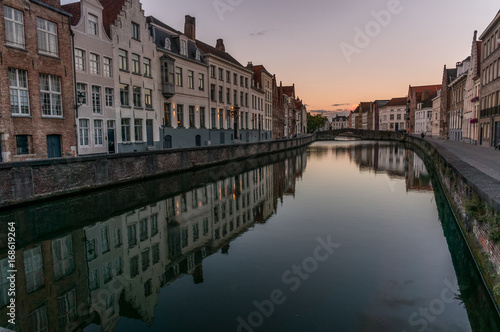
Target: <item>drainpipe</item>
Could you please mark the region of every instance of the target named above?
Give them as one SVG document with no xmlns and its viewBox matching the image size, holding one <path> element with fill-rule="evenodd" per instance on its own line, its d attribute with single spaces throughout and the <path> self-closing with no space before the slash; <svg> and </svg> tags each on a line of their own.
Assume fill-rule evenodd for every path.
<svg viewBox="0 0 500 332">
<path fill-rule="evenodd" d="M 74 46 L 74 33 L 71 27 L 71 17 L 68 17 L 68 21 L 69 25 L 71 38 L 72 52 L 73 75 L 74 91 L 75 124 L 74 123 L 75 129 L 75 135 L 76 141 L 75 139 L 76 147 L 76 156 L 79 156 L 79 151 L 78 130 L 78 106 L 79 108 L 78 101 L 77 87 L 76 80 L 76 69 L 74 61 L 75 57 Z"/>
</svg>

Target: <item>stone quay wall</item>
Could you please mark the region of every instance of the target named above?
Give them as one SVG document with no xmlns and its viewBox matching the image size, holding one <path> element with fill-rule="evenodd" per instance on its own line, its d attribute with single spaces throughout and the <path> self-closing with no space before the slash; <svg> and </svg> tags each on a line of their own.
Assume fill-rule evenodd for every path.
<svg viewBox="0 0 500 332">
<path fill-rule="evenodd" d="M 0 163 L 0 208 L 29 202 L 37 200 L 82 192 L 142 179 L 239 160 L 296 148 L 309 144 L 315 140 L 315 135 L 308 135 L 292 139 L 267 141 L 255 143 L 249 143 L 212 146 L 184 149 L 174 149 L 134 153 L 124 153 L 109 155 L 87 156 L 72 158 L 62 158 L 6 163 Z"/>
</svg>

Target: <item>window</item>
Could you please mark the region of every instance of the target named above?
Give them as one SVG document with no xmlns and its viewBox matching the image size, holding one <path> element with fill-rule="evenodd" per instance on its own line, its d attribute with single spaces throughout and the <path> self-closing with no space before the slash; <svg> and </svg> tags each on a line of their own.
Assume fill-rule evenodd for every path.
<svg viewBox="0 0 500 332">
<path fill-rule="evenodd" d="M 47 317 L 46 308 L 45 306 L 39 308 L 30 314 L 31 330 L 35 332 L 47 332 L 48 330 L 48 321 Z"/>
<path fill-rule="evenodd" d="M 140 38 L 139 25 L 133 22 L 132 23 L 132 29 L 131 33 L 132 33 L 131 37 L 136 40 L 140 40 Z"/>
<path fill-rule="evenodd" d="M 194 72 L 190 70 L 188 70 L 188 88 L 190 89 L 194 89 Z"/>
<path fill-rule="evenodd" d="M 57 298 L 58 299 L 59 319 L 59 327 L 65 327 L 69 323 L 73 321 L 76 317 L 76 293 L 74 289 Z"/>
<path fill-rule="evenodd" d="M 138 108 L 142 107 L 141 96 L 141 88 L 137 86 L 134 86 L 133 89 L 133 106 Z"/>
<path fill-rule="evenodd" d="M 132 72 L 136 74 L 140 74 L 140 59 L 139 55 L 135 54 L 133 54 L 131 55 L 132 65 Z"/>
<path fill-rule="evenodd" d="M 111 262 L 106 262 L 102 267 L 103 283 L 105 284 L 111 281 L 112 279 L 112 275 Z"/>
<path fill-rule="evenodd" d="M 218 101 L 222 103 L 224 102 L 223 97 L 223 88 L 224 87 L 220 86 L 218 88 L 218 97 L 219 97 Z"/>
<path fill-rule="evenodd" d="M 85 51 L 84 51 L 80 49 L 75 49 L 75 69 L 78 71 L 85 71 Z"/>
<path fill-rule="evenodd" d="M 129 106 L 129 86 L 126 84 L 120 84 L 120 101 L 122 106 Z"/>
<path fill-rule="evenodd" d="M 181 55 L 187 56 L 188 54 L 187 45 L 187 41 L 183 40 L 181 40 L 181 51 L 180 49 Z"/>
<path fill-rule="evenodd" d="M 117 276 L 122 274 L 123 273 L 122 262 L 122 258 L 120 256 L 115 258 L 115 275 Z"/>
<path fill-rule="evenodd" d="M 227 110 L 226 113 L 227 129 L 230 129 L 231 127 L 231 111 L 229 110 Z"/>
<path fill-rule="evenodd" d="M 176 86 L 182 87 L 183 86 L 182 81 L 182 68 L 178 67 L 175 68 L 176 80 Z"/>
<path fill-rule="evenodd" d="M 391 114 L 390 116 L 390 120 L 394 120 L 394 114 Z"/>
<path fill-rule="evenodd" d="M 147 249 L 141 253 L 141 259 L 142 271 L 146 271 L 147 269 L 150 265 L 150 257 L 149 253 L 150 251 L 151 250 Z"/>
<path fill-rule="evenodd" d="M 156 235 L 158 232 L 158 216 L 159 215 L 155 214 L 150 217 L 150 221 L 151 235 L 152 236 Z"/>
<path fill-rule="evenodd" d="M 201 128 L 205 128 L 205 107 L 200 107 L 200 126 Z"/>
<path fill-rule="evenodd" d="M 103 60 L 103 73 L 105 77 L 112 77 L 112 59 L 110 58 L 104 57 Z"/>
<path fill-rule="evenodd" d="M 202 60 L 201 59 L 201 52 L 198 50 L 196 50 L 195 59 L 198 61 Z"/>
<path fill-rule="evenodd" d="M 94 14 L 89 14 L 88 23 L 89 34 L 97 36 L 98 34 L 98 20 L 97 16 L 93 15 Z"/>
<path fill-rule="evenodd" d="M 195 111 L 195 107 L 193 106 L 189 106 L 189 126 L 191 127 L 195 127 L 195 117 L 194 115 Z"/>
<path fill-rule="evenodd" d="M 213 84 L 211 84 L 211 95 L 210 93 L 211 99 L 212 101 L 216 101 L 215 96 L 215 85 Z"/>
<path fill-rule="evenodd" d="M 99 270 L 97 269 L 93 269 L 93 270 L 89 272 L 89 288 L 91 291 L 99 288 L 100 281 L 99 278 Z"/>
<path fill-rule="evenodd" d="M 58 56 L 58 48 L 57 29 L 57 25 L 54 23 L 41 18 L 37 18 L 38 43 L 39 52 L 55 56 Z"/>
<path fill-rule="evenodd" d="M 13 115 L 30 115 L 29 104 L 29 97 L 27 75 L 27 71 L 11 68 L 9 68 L 9 81 L 10 91 L 11 111 Z"/>
<path fill-rule="evenodd" d="M 178 127 L 184 127 L 183 110 L 183 105 L 177 105 L 177 110 L 178 112 L 177 116 L 178 120 Z"/>
<path fill-rule="evenodd" d="M 143 132 L 142 119 L 136 119 L 135 118 L 134 123 L 135 141 L 143 141 Z"/>
<path fill-rule="evenodd" d="M 41 246 L 36 247 L 31 249 L 25 250 L 23 254 L 24 258 L 24 264 L 26 280 L 26 289 L 27 293 L 31 293 L 44 285 L 43 268 Z"/>
<path fill-rule="evenodd" d="M 96 248 L 96 241 L 97 240 L 94 239 L 86 241 L 86 257 L 88 262 L 89 262 L 93 260 L 98 256 Z"/>
<path fill-rule="evenodd" d="M 60 77 L 46 74 L 41 74 L 40 77 L 41 101 L 42 107 L 42 115 L 51 116 L 62 116 L 61 86 L 61 81 Z"/>
<path fill-rule="evenodd" d="M 144 68 L 144 76 L 151 77 L 151 60 L 147 58 L 143 58 Z"/>
<path fill-rule="evenodd" d="M 128 240 L 128 246 L 131 247 L 137 244 L 136 227 L 135 223 L 134 225 L 129 225 L 127 226 Z"/>
<path fill-rule="evenodd" d="M 152 109 L 152 90 L 150 89 L 144 89 L 145 91 L 145 107 L 149 109 Z"/>
<path fill-rule="evenodd" d="M 114 97 L 114 93 L 112 88 L 105 88 L 105 106 L 108 107 L 113 107 L 114 102 L 113 101 Z"/>
<path fill-rule="evenodd" d="M 119 69 L 124 71 L 128 71 L 128 52 L 124 50 L 120 49 L 119 50 Z"/>
<path fill-rule="evenodd" d="M 244 83 L 244 77 L 240 75 L 240 86 L 243 87 Z"/>
<path fill-rule="evenodd" d="M 151 295 L 152 293 L 152 279 L 148 279 L 144 284 L 144 297 L 147 297 Z"/>
<path fill-rule="evenodd" d="M 245 78 L 245 87 L 248 88 L 248 78 Z"/>
<path fill-rule="evenodd" d="M 81 105 L 86 105 L 87 103 L 87 85 L 83 83 L 77 83 L 77 95 L 79 95 L 83 96 L 83 99 Z"/>
<path fill-rule="evenodd" d="M 238 76 L 235 72 L 233 75 L 233 84 L 236 85 L 237 85 L 237 80 Z"/>
<path fill-rule="evenodd" d="M 231 81 L 231 73 L 230 71 L 226 71 L 226 82 L 230 83 Z"/>
<path fill-rule="evenodd" d="M 200 91 L 204 91 L 204 74 L 200 73 L 199 76 L 199 89 Z"/>
<path fill-rule="evenodd" d="M 94 144 L 97 146 L 102 146 L 103 144 L 103 120 L 94 120 Z"/>
<path fill-rule="evenodd" d="M 164 125 L 168 127 L 171 127 L 171 104 L 169 103 L 164 103 Z"/>
<path fill-rule="evenodd" d="M 217 109 L 213 108 L 211 110 L 211 125 L 212 129 L 216 129 L 216 110 Z"/>
<path fill-rule="evenodd" d="M 130 119 L 128 118 L 123 118 L 121 121 L 122 142 L 130 142 Z"/>
<path fill-rule="evenodd" d="M 171 50 L 171 43 L 170 39 L 166 38 L 165 41 L 165 49 L 170 50 Z"/>
<path fill-rule="evenodd" d="M 222 68 L 218 68 L 219 80 L 223 81 L 223 70 Z"/>
<path fill-rule="evenodd" d="M 210 66 L 210 76 L 211 78 L 215 78 L 215 68 L 216 70 L 215 66 Z"/>
<path fill-rule="evenodd" d="M 139 270 L 138 267 L 138 256 L 134 256 L 131 260 L 130 258 L 130 277 L 133 278 L 138 275 Z"/>
<path fill-rule="evenodd" d="M 96 114 L 101 114 L 102 112 L 101 93 L 101 87 L 97 86 L 92 86 L 92 101 L 93 113 Z"/>
<path fill-rule="evenodd" d="M 4 6 L 5 27 L 6 33 L 6 44 L 12 46 L 23 48 L 25 48 L 24 23 L 23 18 L 23 12 L 19 10 L 6 6 Z"/>
<path fill-rule="evenodd" d="M 80 146 L 89 146 L 89 120 L 87 119 L 79 119 L 79 132 L 80 142 Z"/>
<path fill-rule="evenodd" d="M 122 244 L 121 228 L 116 228 L 115 230 L 114 228 L 114 233 L 113 237 L 114 241 L 114 248 L 117 248 L 121 246 Z"/>
<path fill-rule="evenodd" d="M 156 245 L 153 245 L 151 249 L 152 249 L 152 261 L 153 265 L 159 262 L 160 261 L 160 257 L 159 244 L 154 244 Z"/>
<path fill-rule="evenodd" d="M 74 270 L 74 261 L 72 247 L 72 239 L 70 234 L 68 236 L 54 240 L 52 242 L 53 268 L 54 266 L 54 278 L 58 279 L 73 272 Z"/>
<path fill-rule="evenodd" d="M 222 129 L 224 128 L 224 125 L 223 121 L 224 117 L 223 109 L 219 109 L 219 128 Z"/>
</svg>

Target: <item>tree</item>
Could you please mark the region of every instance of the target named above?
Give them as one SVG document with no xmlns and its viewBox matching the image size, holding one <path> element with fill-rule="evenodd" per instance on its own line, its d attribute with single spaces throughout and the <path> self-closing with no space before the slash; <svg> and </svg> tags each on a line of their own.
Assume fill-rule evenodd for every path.
<svg viewBox="0 0 500 332">
<path fill-rule="evenodd" d="M 328 121 L 327 117 L 325 117 L 320 114 L 314 115 L 309 114 L 311 113 L 307 113 L 307 129 L 309 133 L 312 133 L 316 131 L 321 128 L 323 128 Z"/>
</svg>

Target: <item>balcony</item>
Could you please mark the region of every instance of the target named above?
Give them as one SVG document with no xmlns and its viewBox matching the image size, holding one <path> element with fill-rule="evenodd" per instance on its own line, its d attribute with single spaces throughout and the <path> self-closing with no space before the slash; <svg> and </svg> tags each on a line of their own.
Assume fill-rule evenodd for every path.
<svg viewBox="0 0 500 332">
<path fill-rule="evenodd" d="M 499 115 L 500 115 L 500 106 L 496 106 L 494 107 L 485 109 L 480 111 L 480 117 L 483 118 Z"/>
<path fill-rule="evenodd" d="M 174 96 L 175 94 L 175 84 L 171 83 L 163 82 L 162 85 L 162 93 L 165 98 L 168 99 Z"/>
</svg>

